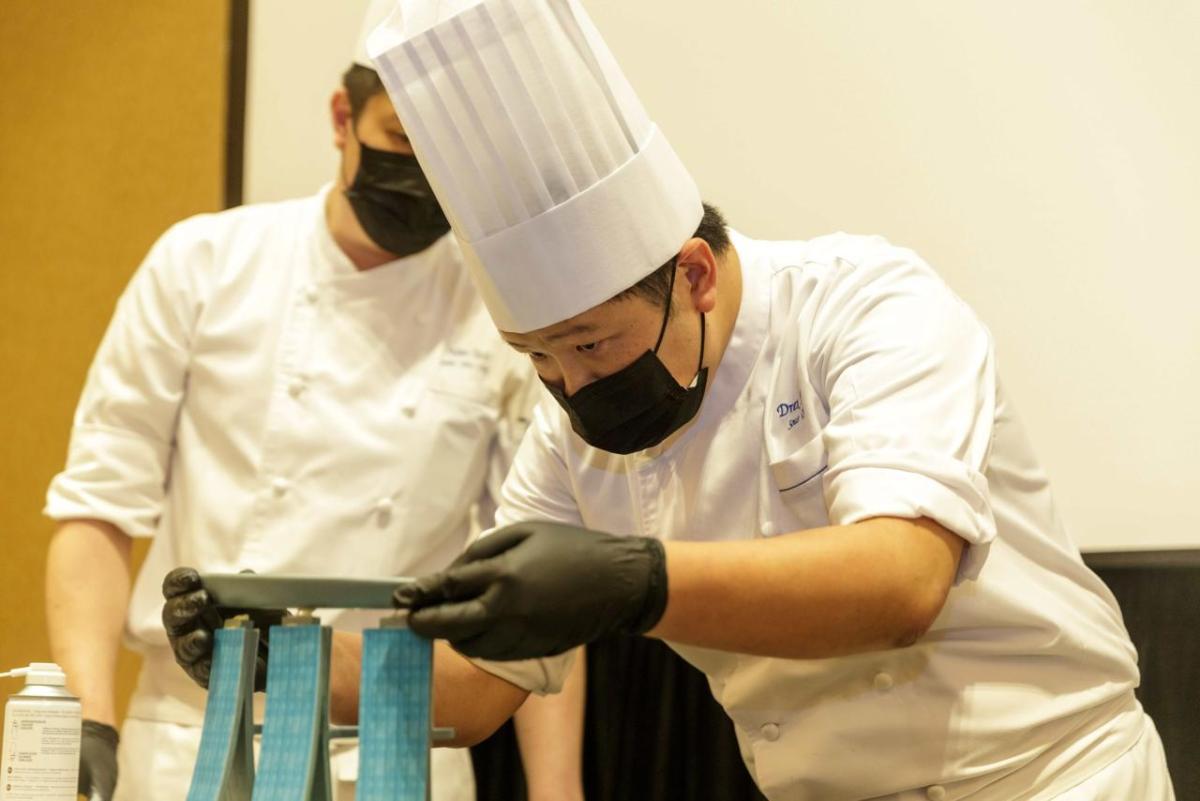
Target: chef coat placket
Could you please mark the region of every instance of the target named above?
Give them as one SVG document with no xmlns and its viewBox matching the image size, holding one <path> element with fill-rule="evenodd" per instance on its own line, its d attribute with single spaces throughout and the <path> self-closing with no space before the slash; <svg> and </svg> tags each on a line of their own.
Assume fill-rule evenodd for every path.
<svg viewBox="0 0 1200 801">
<path fill-rule="evenodd" d="M 314 328 L 320 315 L 322 299 L 321 286 L 310 273 L 306 280 L 297 282 L 280 337 L 276 370 L 266 416 L 258 478 L 259 485 L 244 548 L 245 555 L 250 561 L 265 556 L 261 549 L 268 547 L 268 539 L 263 536 L 270 526 L 270 521 L 286 515 L 286 510 L 296 504 L 296 493 L 303 493 L 304 488 L 295 486 L 295 479 L 290 473 L 288 433 L 294 430 L 299 418 L 305 416 L 306 395 L 311 391 L 310 377 L 304 370 L 303 361 L 310 345 Z"/>
</svg>

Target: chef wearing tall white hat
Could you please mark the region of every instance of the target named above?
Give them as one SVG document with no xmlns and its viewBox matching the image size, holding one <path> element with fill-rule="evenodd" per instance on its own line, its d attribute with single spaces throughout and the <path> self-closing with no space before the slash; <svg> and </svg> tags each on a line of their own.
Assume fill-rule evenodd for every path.
<svg viewBox="0 0 1200 801">
<path fill-rule="evenodd" d="M 495 324 L 512 347 L 528 355 L 557 405 L 541 405 L 502 491 L 497 528 L 446 569 L 397 594 L 416 631 L 447 640 L 487 673 L 472 673 L 447 655 L 438 666 L 495 701 L 507 685 L 542 693 L 559 684 L 572 647 L 612 633 L 660 637 L 701 670 L 734 722 L 745 763 L 772 801 L 1092 799 L 1173 798 L 1158 733 L 1135 699 L 1137 660 L 1113 596 L 1085 566 L 1057 516 L 1047 482 L 997 376 L 992 340 L 983 324 L 916 254 L 877 238 L 838 234 L 809 241 L 759 242 L 728 228 L 717 209 L 704 205 L 688 172 L 648 115 L 577 0 L 404 0 L 367 44 L 420 162 L 448 217 Z M 512 698 L 475 710 L 474 720 L 503 715 Z"/>
<path fill-rule="evenodd" d="M 990 333 L 915 253 L 874 238 L 834 235 L 806 242 L 756 242 L 725 227 L 649 117 L 577 0 L 485 0 L 478 2 L 405 2 L 369 43 L 377 67 L 458 239 L 498 329 L 514 348 L 528 354 L 560 408 L 542 407 L 502 493 L 499 531 L 405 597 L 416 630 L 448 639 L 463 653 L 491 659 L 549 656 L 614 630 L 661 637 L 702 670 L 734 722 L 748 768 L 771 799 L 960 798 L 1166 799 L 1172 795 L 1158 734 L 1134 697 L 1136 657 L 1111 593 L 1084 565 L 1054 511 L 1048 484 L 998 379 Z M 532 690 L 562 666 L 551 657 L 505 674 Z"/>
</svg>

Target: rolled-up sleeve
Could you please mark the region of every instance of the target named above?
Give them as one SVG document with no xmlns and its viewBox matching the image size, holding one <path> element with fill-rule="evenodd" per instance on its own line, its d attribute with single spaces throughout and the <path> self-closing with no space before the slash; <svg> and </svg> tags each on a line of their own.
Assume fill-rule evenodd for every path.
<svg viewBox="0 0 1200 801">
<path fill-rule="evenodd" d="M 52 519 L 93 518 L 109 522 L 130 536 L 141 537 L 153 535 L 162 509 L 175 427 L 186 382 L 191 332 L 197 308 L 195 278 L 170 231 L 151 250 L 117 303 L 117 308 L 90 367 L 73 422 L 66 466 L 50 483 L 44 513 Z"/>
<path fill-rule="evenodd" d="M 523 689 L 538 695 L 554 694 L 560 692 L 573 663 L 578 649 L 573 649 L 561 655 L 542 659 L 508 661 L 470 660 L 478 667 Z"/>
<path fill-rule="evenodd" d="M 958 582 L 978 576 L 996 531 L 985 474 L 994 424 L 996 384 L 992 339 L 978 318 L 914 253 L 889 246 L 869 266 L 847 270 L 817 316 L 810 371 L 823 385 L 830 419 L 823 433 L 830 463 L 824 486 L 830 519 L 833 524 L 848 524 L 879 516 L 932 519 L 968 542 L 957 575 Z"/>
</svg>

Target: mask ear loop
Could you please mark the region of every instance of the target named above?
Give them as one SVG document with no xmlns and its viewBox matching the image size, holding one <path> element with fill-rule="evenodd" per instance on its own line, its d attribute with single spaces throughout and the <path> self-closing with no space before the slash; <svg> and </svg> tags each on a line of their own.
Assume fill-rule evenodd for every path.
<svg viewBox="0 0 1200 801">
<path fill-rule="evenodd" d="M 657 354 L 663 339 L 669 318 L 670 309 L 673 298 L 673 289 L 677 268 L 677 256 L 672 259 L 673 268 L 670 279 L 667 296 L 667 305 L 659 335 L 653 351 Z M 706 315 L 701 313 L 700 345 L 696 373 L 697 377 L 703 368 L 703 361 L 706 332 Z"/>
</svg>

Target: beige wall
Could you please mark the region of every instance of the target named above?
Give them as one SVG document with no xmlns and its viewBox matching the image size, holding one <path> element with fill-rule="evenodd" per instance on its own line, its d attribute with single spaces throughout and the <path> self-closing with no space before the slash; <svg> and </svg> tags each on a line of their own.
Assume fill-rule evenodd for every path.
<svg viewBox="0 0 1200 801">
<path fill-rule="evenodd" d="M 5 368 L 0 395 L 0 669 L 49 658 L 43 620 L 43 562 L 52 525 L 40 515 L 46 484 L 63 463 L 73 409 L 92 355 L 123 286 L 153 240 L 175 219 L 221 206 L 228 3 L 163 3 L 140 0 L 120 3 L 5 3 L 0 31 L 0 83 L 4 88 L 0 127 L 0 362 Z M 121 694 L 129 693 L 135 663 L 128 655 L 122 662 Z"/>
<path fill-rule="evenodd" d="M 1200 66 L 1200 3 L 1056 2 L 865 2 L 861 0 L 583 0 L 647 105 L 691 168 L 705 193 L 744 232 L 761 237 L 804 238 L 836 230 L 881 234 L 920 251 L 981 314 L 996 336 L 1002 375 L 1054 480 L 1062 513 L 1081 546 L 1097 549 L 1200 545 L 1200 475 L 1193 458 L 1200 435 L 1200 318 Z M 288 40 L 278 37 L 279 26 L 257 25 L 252 33 L 254 64 L 251 91 L 252 119 L 302 132 L 249 140 L 249 199 L 278 197 L 317 186 L 332 170 L 323 100 L 350 53 L 358 20 L 340 20 L 328 4 L 256 0 L 255 14 L 289 18 Z M 295 73 L 321 86 L 300 105 L 279 105 Z M 357 15 L 362 1 L 341 6 Z"/>
<path fill-rule="evenodd" d="M 244 195 L 247 202 L 284 199 L 310 193 L 333 178 L 337 163 L 329 114 L 329 100 L 351 62 L 367 0 L 253 0 L 250 19 L 251 45 L 248 61 Z"/>
</svg>

